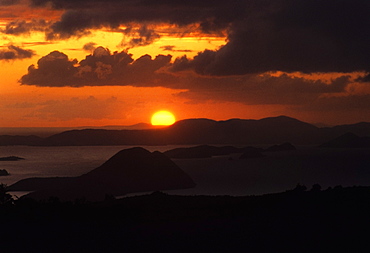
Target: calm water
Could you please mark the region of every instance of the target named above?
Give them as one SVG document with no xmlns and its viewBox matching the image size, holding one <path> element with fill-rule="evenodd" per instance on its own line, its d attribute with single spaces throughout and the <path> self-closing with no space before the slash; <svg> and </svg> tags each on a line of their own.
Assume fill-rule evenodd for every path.
<svg viewBox="0 0 370 253">
<path fill-rule="evenodd" d="M 238 154 L 230 156 L 199 159 L 174 160 L 182 169 L 190 175 L 197 184 L 194 189 L 167 191 L 173 194 L 241 195 L 260 194 L 283 191 L 294 188 L 297 183 L 305 184 L 309 189 L 314 183 L 319 183 L 324 189 L 330 186 L 341 185 L 345 186 L 360 185 L 370 186 L 370 149 L 360 149 L 352 150 L 340 149 L 336 150 L 312 148 L 301 148 L 295 151 L 272 153 L 266 153 L 267 157 L 243 160 L 238 159 Z M 9 185 L 21 179 L 32 177 L 77 176 L 96 168 L 120 150 L 131 147 L 125 146 L 93 146 L 71 147 L 44 147 L 10 146 L 8 147 L 0 147 L 0 157 L 9 156 L 17 156 L 25 158 L 25 160 L 0 162 L 0 169 L 5 169 L 12 175 L 0 178 L 0 182 Z M 144 148 L 153 151 L 165 151 L 176 147 L 174 146 L 149 146 Z"/>
</svg>

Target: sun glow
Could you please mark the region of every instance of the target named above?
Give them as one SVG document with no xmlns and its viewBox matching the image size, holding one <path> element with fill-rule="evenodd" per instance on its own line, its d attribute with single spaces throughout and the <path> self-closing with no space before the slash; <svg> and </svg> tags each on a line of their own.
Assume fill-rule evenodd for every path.
<svg viewBox="0 0 370 253">
<path fill-rule="evenodd" d="M 155 113 L 154 113 L 151 118 L 151 124 L 154 125 L 171 125 L 176 122 L 175 116 L 170 112 L 166 111 L 159 111 Z"/>
</svg>

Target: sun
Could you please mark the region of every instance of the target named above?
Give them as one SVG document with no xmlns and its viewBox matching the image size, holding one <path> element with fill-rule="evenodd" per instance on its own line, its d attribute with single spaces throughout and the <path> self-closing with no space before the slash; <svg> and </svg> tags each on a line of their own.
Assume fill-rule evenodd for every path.
<svg viewBox="0 0 370 253">
<path fill-rule="evenodd" d="M 151 124 L 154 125 L 171 125 L 176 122 L 175 116 L 170 112 L 168 111 L 159 111 L 155 113 L 154 113 L 151 118 Z"/>
</svg>

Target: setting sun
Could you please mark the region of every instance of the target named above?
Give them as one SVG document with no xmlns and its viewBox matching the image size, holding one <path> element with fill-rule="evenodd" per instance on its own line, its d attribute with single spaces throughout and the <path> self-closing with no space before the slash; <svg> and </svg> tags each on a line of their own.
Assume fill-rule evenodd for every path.
<svg viewBox="0 0 370 253">
<path fill-rule="evenodd" d="M 151 122 L 152 125 L 172 125 L 176 121 L 175 117 L 171 112 L 165 111 L 158 111 L 152 115 Z"/>
</svg>

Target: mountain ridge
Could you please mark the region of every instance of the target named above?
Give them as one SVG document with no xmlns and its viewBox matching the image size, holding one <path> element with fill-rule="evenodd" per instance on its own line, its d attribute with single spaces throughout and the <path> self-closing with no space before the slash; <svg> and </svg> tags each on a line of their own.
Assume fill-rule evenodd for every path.
<svg viewBox="0 0 370 253">
<path fill-rule="evenodd" d="M 125 129 L 119 130 L 97 129 L 77 129 L 66 131 L 44 138 L 35 136 L 32 138 L 24 136 L 10 136 L 0 135 L 0 146 L 15 145 L 54 146 L 99 145 L 192 145 L 215 144 L 239 144 L 243 145 L 272 144 L 290 142 L 296 145 L 317 145 L 338 137 L 348 132 L 361 136 L 370 136 L 370 123 L 366 122 L 361 122 L 354 124 L 340 125 L 332 127 L 326 127 L 320 128 L 308 123 L 286 116 L 282 115 L 275 117 L 270 117 L 257 120 L 249 119 L 240 119 L 236 118 L 220 121 L 204 118 L 196 118 L 181 120 L 168 127 L 149 129 L 137 129 L 133 130 Z"/>
</svg>

